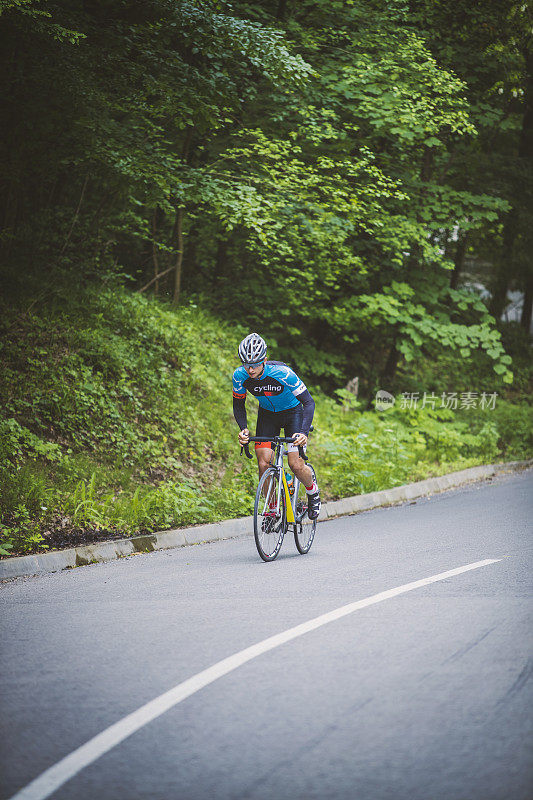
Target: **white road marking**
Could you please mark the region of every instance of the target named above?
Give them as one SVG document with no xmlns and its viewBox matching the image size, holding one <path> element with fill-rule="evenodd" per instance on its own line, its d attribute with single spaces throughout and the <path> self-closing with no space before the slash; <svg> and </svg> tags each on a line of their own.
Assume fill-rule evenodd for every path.
<svg viewBox="0 0 533 800">
<path fill-rule="evenodd" d="M 14 795 L 10 800 L 44 800 L 83 769 L 144 726 L 199 690 L 258 656 L 307 633 L 359 610 L 402 594 L 502 560 L 498 559 L 488 559 L 460 567 L 388 590 L 338 608 L 262 641 L 230 656 L 197 674 L 149 702 L 111 726 L 59 761 Z"/>
</svg>

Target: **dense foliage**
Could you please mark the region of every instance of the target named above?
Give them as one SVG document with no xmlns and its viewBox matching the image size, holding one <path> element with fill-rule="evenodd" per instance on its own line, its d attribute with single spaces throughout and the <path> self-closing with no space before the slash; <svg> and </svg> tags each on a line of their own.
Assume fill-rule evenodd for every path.
<svg viewBox="0 0 533 800">
<path fill-rule="evenodd" d="M 31 532 L 76 524 L 128 529 L 146 529 L 243 512 L 253 479 L 234 457 L 233 431 L 226 391 L 235 343 L 243 331 L 260 329 L 277 356 L 293 363 L 321 398 L 320 462 L 331 493 L 387 485 L 416 473 L 416 465 L 528 453 L 526 400 L 530 377 L 530 332 L 533 297 L 533 79 L 531 7 L 515 0 L 449 1 L 443 0 L 234 0 L 0 0 L 0 110 L 2 322 L 1 498 L 5 529 L 21 532 L 31 547 Z M 490 417 L 422 410 L 410 421 L 396 409 L 382 424 L 370 406 L 378 387 L 397 392 L 498 392 L 500 402 Z M 500 323 L 510 288 L 525 295 L 520 324 Z M 341 388 L 355 375 L 360 379 L 356 435 Z M 388 464 L 361 470 L 391 439 L 395 442 Z"/>
<path fill-rule="evenodd" d="M 470 284 L 458 280 L 467 256 L 489 263 L 494 287 L 491 310 L 501 312 L 511 282 L 525 292 L 523 327 L 531 323 L 531 210 L 533 113 L 530 10 L 510 0 L 450 3 L 431 0 L 306 0 L 296 3 L 151 0 L 142 4 L 115 0 L 2 0 L 2 113 L 4 182 L 0 202 L 4 219 L 3 256 L 12 269 L 38 275 L 45 282 L 58 269 L 83 278 L 117 271 L 131 277 L 139 287 L 170 295 L 177 304 L 183 289 L 231 321 L 237 317 L 277 339 L 284 354 L 294 353 L 329 391 L 357 373 L 369 390 L 394 379 L 398 364 L 450 350 L 467 359 L 481 349 L 498 374 L 510 384 L 513 374 L 488 308 Z"/>
</svg>

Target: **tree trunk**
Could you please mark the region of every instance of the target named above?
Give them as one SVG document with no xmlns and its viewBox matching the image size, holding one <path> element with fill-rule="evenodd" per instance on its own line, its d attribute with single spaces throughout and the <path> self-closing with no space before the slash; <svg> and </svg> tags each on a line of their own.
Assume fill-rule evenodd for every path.
<svg viewBox="0 0 533 800">
<path fill-rule="evenodd" d="M 418 268 L 423 268 L 422 247 L 415 240 L 411 246 L 411 252 L 407 261 L 405 278 L 409 283 L 409 277 L 414 275 Z M 419 174 L 420 181 L 424 183 L 430 180 L 433 168 L 433 162 L 434 158 L 432 149 L 426 146 L 424 149 Z M 427 192 L 426 187 L 422 185 L 420 187 L 419 202 L 421 206 L 424 203 Z M 417 212 L 417 222 L 422 223 L 423 221 L 420 213 Z"/>
<path fill-rule="evenodd" d="M 529 46 L 524 52 L 526 67 L 527 80 L 524 97 L 524 113 L 521 132 L 519 151 L 519 156 L 529 159 L 533 157 L 533 46 L 530 39 Z"/>
<path fill-rule="evenodd" d="M 197 254 L 198 240 L 198 230 L 194 223 L 190 225 L 184 244 L 184 262 L 187 264 L 189 273 L 193 276 L 197 276 L 200 271 Z"/>
<path fill-rule="evenodd" d="M 396 346 L 396 335 L 391 346 L 383 372 L 382 377 L 384 381 L 392 382 L 394 379 L 399 359 L 400 354 Z"/>
<path fill-rule="evenodd" d="M 530 36 L 527 47 L 524 51 L 527 75 L 527 81 L 524 102 L 525 107 L 520 142 L 520 155 L 529 161 L 529 167 L 526 167 L 531 175 L 531 167 L 533 156 L 533 49 Z M 523 283 L 524 295 L 524 301 L 521 316 L 520 324 L 528 333 L 531 329 L 533 296 L 533 268 L 529 262 L 526 267 L 526 272 Z M 528 257 L 531 258 L 531 252 Z"/>
<path fill-rule="evenodd" d="M 4 232 L 9 235 L 3 237 L 3 243 L 0 238 L 0 248 L 7 259 L 10 255 L 12 246 L 15 239 L 15 233 L 17 226 L 19 192 L 15 193 L 15 181 L 12 180 L 8 191 L 6 201 L 3 228 Z"/>
<path fill-rule="evenodd" d="M 183 259 L 183 222 L 184 210 L 181 206 L 176 212 L 176 216 L 174 228 L 176 234 L 177 252 L 177 256 L 174 268 L 174 279 L 173 306 L 177 307 L 180 299 Z"/>
<path fill-rule="evenodd" d="M 159 296 L 159 267 L 158 250 L 156 241 L 158 208 L 156 204 L 153 214 L 152 221 L 152 233 L 153 237 L 152 244 L 152 258 L 154 270 L 154 281 L 155 285 L 154 290 L 156 296 Z"/>
<path fill-rule="evenodd" d="M 420 177 L 422 181 L 426 182 L 430 180 L 432 175 L 433 170 L 434 158 L 434 152 L 432 148 L 425 146 L 424 149 L 423 159 L 420 173 Z"/>
<path fill-rule="evenodd" d="M 226 275 L 226 268 L 228 260 L 228 241 L 224 239 L 219 239 L 217 249 L 215 264 L 216 279 L 217 283 L 224 283 Z"/>
<path fill-rule="evenodd" d="M 454 262 L 454 269 L 451 275 L 450 286 L 453 289 L 457 289 L 459 278 L 463 268 L 467 247 L 468 235 L 466 233 L 458 237 Z"/>
<path fill-rule="evenodd" d="M 492 289 L 492 295 L 490 303 L 489 310 L 496 320 L 500 320 L 506 304 L 508 291 L 513 272 L 513 248 L 517 232 L 517 225 L 518 217 L 516 209 L 513 208 L 507 213 L 504 225 L 502 250 L 495 278 Z"/>
<path fill-rule="evenodd" d="M 174 266 L 174 279 L 173 298 L 172 302 L 173 306 L 178 307 L 181 291 L 183 260 L 184 256 L 183 229 L 184 207 L 178 207 L 176 213 L 172 236 L 172 244 L 176 250 L 176 260 Z M 193 134 L 195 129 L 191 125 L 186 132 L 182 150 L 182 158 L 185 164 L 189 161 L 190 146 L 192 141 Z"/>
<path fill-rule="evenodd" d="M 521 315 L 520 324 L 527 332 L 530 332 L 532 320 L 533 298 L 533 272 L 530 271 L 526 278 L 524 288 L 524 301 Z"/>
<path fill-rule="evenodd" d="M 137 290 L 138 293 L 142 293 L 152 286 L 156 279 L 152 278 L 149 282 L 142 287 Z M 160 279 L 165 276 L 169 273 L 174 271 L 174 266 L 172 266 L 168 269 L 163 271 L 158 274 L 158 278 Z"/>
<path fill-rule="evenodd" d="M 287 0 L 278 0 L 278 4 L 277 8 L 276 17 L 277 20 L 282 21 L 285 19 Z"/>
<path fill-rule="evenodd" d="M 77 208 L 76 209 L 72 223 L 60 253 L 61 256 L 63 254 L 69 242 L 76 223 L 77 222 L 84 197 L 86 188 L 89 180 L 90 174 L 91 173 L 87 172 L 82 188 Z"/>
<path fill-rule="evenodd" d="M 490 308 L 492 314 L 499 320 L 505 306 L 507 292 L 511 279 L 517 277 L 517 267 L 513 252 L 515 241 L 519 232 L 519 205 L 516 205 L 507 213 L 504 226 L 502 254 L 495 280 Z M 533 157 L 533 51 L 530 44 L 524 51 L 527 79 L 524 98 L 524 110 L 518 151 L 519 161 L 522 161 L 524 174 L 528 174 L 531 169 L 531 161 Z M 527 323 L 528 316 L 527 297 L 529 284 L 526 277 L 523 315 L 524 327 Z M 529 312 L 529 321 L 531 318 L 531 312 Z M 525 210 L 523 205 L 521 210 Z"/>
</svg>

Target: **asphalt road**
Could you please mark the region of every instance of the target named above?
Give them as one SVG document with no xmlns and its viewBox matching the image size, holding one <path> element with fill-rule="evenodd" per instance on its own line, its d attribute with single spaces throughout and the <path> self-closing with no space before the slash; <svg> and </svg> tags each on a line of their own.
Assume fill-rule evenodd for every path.
<svg viewBox="0 0 533 800">
<path fill-rule="evenodd" d="M 259 560 L 251 537 L 149 554 L 60 573 L 4 582 L 0 594 L 3 610 L 1 679 L 2 797 L 6 799 L 84 743 L 152 699 L 225 658 L 271 636 L 345 605 L 402 585 L 486 559 L 500 560 L 357 610 L 248 661 L 171 708 L 81 770 L 50 795 L 59 800 L 216 800 L 317 798 L 361 800 L 530 800 L 533 796 L 533 769 L 531 725 L 531 548 L 533 477 L 532 470 L 409 504 L 321 523 L 311 552 L 300 557 L 288 535 L 277 561 L 267 565 Z"/>
</svg>

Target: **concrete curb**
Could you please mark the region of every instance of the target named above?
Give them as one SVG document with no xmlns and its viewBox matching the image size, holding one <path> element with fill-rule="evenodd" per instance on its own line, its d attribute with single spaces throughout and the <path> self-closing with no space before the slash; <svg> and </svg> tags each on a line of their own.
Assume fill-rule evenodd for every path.
<svg viewBox="0 0 533 800">
<path fill-rule="evenodd" d="M 0 580 L 49 572 L 117 559 L 139 553 L 203 543 L 252 534 L 253 525 L 252 516 L 214 523 L 99 543 L 46 553 L 0 560 Z M 374 508 L 398 504 L 488 478 L 500 473 L 525 469 L 533 465 L 532 460 L 475 467 L 406 485 L 358 496 L 349 497 L 323 504 L 318 521 L 356 513 Z"/>
</svg>

